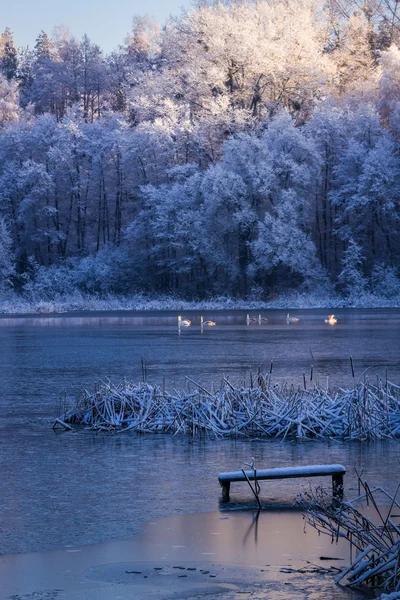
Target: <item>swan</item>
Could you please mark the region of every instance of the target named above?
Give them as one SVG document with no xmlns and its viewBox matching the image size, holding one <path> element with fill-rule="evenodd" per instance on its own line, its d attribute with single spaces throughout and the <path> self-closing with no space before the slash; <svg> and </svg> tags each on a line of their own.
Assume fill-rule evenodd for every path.
<svg viewBox="0 0 400 600">
<path fill-rule="evenodd" d="M 327 319 L 325 319 L 325 323 L 327 323 L 331 325 L 333 325 L 337 323 L 337 318 L 336 320 L 335 315 L 331 314 L 333 315 L 329 315 Z"/>
<path fill-rule="evenodd" d="M 187 327 L 191 325 L 191 321 L 187 319 L 182 319 L 182 317 L 180 316 L 178 316 L 178 327 Z"/>
<path fill-rule="evenodd" d="M 286 322 L 289 323 L 295 323 L 299 322 L 299 318 L 295 317 L 290 317 L 289 313 L 287 313 L 286 318 Z"/>
<path fill-rule="evenodd" d="M 248 326 L 250 322 L 255 322 L 258 320 L 254 318 L 249 316 L 249 314 L 247 314 L 246 318 L 246 322 Z"/>
<path fill-rule="evenodd" d="M 206 320 L 205 322 L 202 316 L 200 317 L 201 321 L 201 327 L 203 327 L 203 325 L 211 326 L 215 326 L 216 324 L 217 323 L 211 320 Z"/>
</svg>

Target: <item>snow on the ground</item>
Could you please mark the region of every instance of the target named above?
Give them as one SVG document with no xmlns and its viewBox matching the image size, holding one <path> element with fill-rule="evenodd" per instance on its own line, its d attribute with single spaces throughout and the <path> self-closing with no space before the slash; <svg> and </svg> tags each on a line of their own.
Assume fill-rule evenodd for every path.
<svg viewBox="0 0 400 600">
<path fill-rule="evenodd" d="M 281 309 L 313 309 L 324 308 L 328 309 L 349 308 L 400 308 L 400 297 L 389 299 L 370 294 L 352 298 L 345 298 L 338 296 L 323 297 L 316 295 L 297 293 L 285 295 L 269 301 L 263 301 L 251 299 L 237 299 L 225 296 L 220 296 L 200 301 L 183 300 L 173 296 L 147 296 L 143 294 L 138 294 L 130 296 L 109 296 L 101 298 L 94 295 L 87 295 L 77 292 L 67 296 L 62 296 L 52 299 L 38 299 L 30 300 L 16 294 L 10 294 L 0 298 L 0 313 L 7 314 L 39 314 L 62 313 L 74 311 L 103 311 L 126 310 L 144 311 L 171 310 L 252 310 Z"/>
</svg>

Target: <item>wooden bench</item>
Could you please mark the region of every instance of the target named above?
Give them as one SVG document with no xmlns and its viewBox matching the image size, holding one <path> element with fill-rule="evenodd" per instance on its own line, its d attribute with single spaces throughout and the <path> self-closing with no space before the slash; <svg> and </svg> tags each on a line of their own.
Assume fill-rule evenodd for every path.
<svg viewBox="0 0 400 600">
<path fill-rule="evenodd" d="M 250 481 L 258 480 L 256 481 L 290 478 L 309 477 L 332 476 L 332 489 L 333 497 L 339 499 L 343 499 L 343 477 L 346 471 L 345 467 L 339 464 L 329 464 L 327 465 L 311 465 L 290 467 L 256 470 L 256 478 L 254 470 L 246 470 L 245 473 Z M 222 495 L 223 501 L 229 501 L 230 489 L 231 482 L 242 482 L 247 480 L 242 471 L 236 471 L 234 472 L 224 472 L 219 474 L 218 479 L 222 489 Z"/>
</svg>

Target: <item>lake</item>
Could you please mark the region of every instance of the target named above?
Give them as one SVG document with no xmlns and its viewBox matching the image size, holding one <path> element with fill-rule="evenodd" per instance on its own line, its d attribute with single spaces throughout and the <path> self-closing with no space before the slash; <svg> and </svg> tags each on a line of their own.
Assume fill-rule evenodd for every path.
<svg viewBox="0 0 400 600">
<path fill-rule="evenodd" d="M 333 327 L 325 323 L 326 311 L 295 311 L 300 322 L 287 325 L 284 311 L 268 310 L 268 322 L 246 324 L 246 313 L 240 311 L 203 313 L 204 318 L 216 320 L 216 327 L 200 329 L 200 312 L 181 315 L 192 320 L 192 325 L 178 332 L 177 313 L 99 313 L 30 317 L 0 317 L 1 354 L 0 361 L 0 463 L 2 482 L 0 498 L 1 555 L 49 550 L 128 537 L 142 531 L 144 522 L 169 516 L 219 510 L 218 472 L 238 469 L 254 455 L 259 466 L 273 467 L 312 463 L 342 463 L 347 467 L 346 490 L 349 496 L 357 494 L 356 469 L 373 485 L 381 485 L 392 491 L 399 480 L 400 446 L 398 442 L 365 443 L 268 441 L 255 440 L 193 441 L 182 437 L 125 435 L 106 436 L 87 431 L 54 434 L 49 423 L 64 392 L 74 398 L 84 386 L 91 389 L 100 378 L 141 380 L 142 376 L 141 358 L 145 361 L 148 382 L 164 383 L 168 390 L 188 385 L 186 377 L 207 386 L 220 383 L 222 374 L 232 382 L 247 377 L 261 365 L 268 371 L 273 359 L 273 378 L 303 385 L 303 372 L 310 387 L 316 382 L 333 387 L 353 384 L 349 355 L 353 357 L 356 380 L 367 375 L 373 379 L 387 376 L 397 384 L 400 380 L 399 340 L 400 310 L 337 310 L 338 323 Z M 288 480 L 264 485 L 262 497 L 278 510 L 286 511 L 292 504 L 303 480 Z M 233 507 L 241 509 L 253 504 L 245 486 L 233 490 Z M 310 378 L 311 362 L 314 366 L 312 382 Z"/>
<path fill-rule="evenodd" d="M 141 359 L 145 361 L 148 382 L 161 384 L 164 378 L 167 389 L 184 388 L 187 376 L 204 385 L 220 385 L 223 374 L 233 382 L 247 377 L 261 366 L 268 371 L 273 360 L 273 378 L 303 385 L 303 372 L 309 386 L 317 383 L 333 387 L 353 385 L 349 356 L 353 357 L 356 381 L 366 374 L 374 380 L 377 374 L 383 378 L 387 375 L 394 381 L 400 381 L 399 337 L 400 327 L 400 309 L 363 311 L 348 309 L 337 312 L 338 324 L 331 326 L 325 323 L 326 311 L 295 311 L 300 322 L 288 325 L 283 310 L 268 310 L 268 322 L 246 324 L 246 313 L 240 311 L 204 313 L 204 319 L 213 319 L 217 326 L 200 328 L 200 313 L 186 313 L 184 317 L 192 320 L 191 327 L 178 329 L 176 313 L 96 313 L 38 317 L 0 317 L 0 335 L 2 351 L 0 358 L 0 381 L 2 392 L 1 426 L 7 426 L 7 418 L 14 424 L 28 416 L 40 416 L 57 402 L 64 391 L 73 397 L 85 386 L 92 389 L 95 382 L 106 376 L 117 382 L 123 378 L 138 381 L 142 378 Z M 310 367 L 313 362 L 313 382 L 310 381 Z"/>
</svg>

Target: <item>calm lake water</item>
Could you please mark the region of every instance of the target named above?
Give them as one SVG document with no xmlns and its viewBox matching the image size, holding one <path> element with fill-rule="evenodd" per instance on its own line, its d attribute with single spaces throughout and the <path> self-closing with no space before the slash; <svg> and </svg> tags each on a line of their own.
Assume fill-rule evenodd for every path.
<svg viewBox="0 0 400 600">
<path fill-rule="evenodd" d="M 333 387 L 353 385 L 349 356 L 353 357 L 356 381 L 367 373 L 372 380 L 378 375 L 400 381 L 400 310 L 337 310 L 338 324 L 331 326 L 325 323 L 326 311 L 297 311 L 298 323 L 287 325 L 284 311 L 272 310 L 267 313 L 268 323 L 246 325 L 246 314 L 242 311 L 203 313 L 205 319 L 213 319 L 217 326 L 200 328 L 200 313 L 185 313 L 184 317 L 192 320 L 192 326 L 178 330 L 176 313 L 96 313 L 38 317 L 0 317 L 1 353 L 0 357 L 1 413 L 1 426 L 7 426 L 6 417 L 10 418 L 13 425 L 31 416 L 40 416 L 58 401 L 64 391 L 73 397 L 84 387 L 92 388 L 99 379 L 109 377 L 116 382 L 124 378 L 136 381 L 142 380 L 141 358 L 145 360 L 148 382 L 161 384 L 164 378 L 167 389 L 182 388 L 187 384 L 186 376 L 209 387 L 213 382 L 219 387 L 223 374 L 233 382 L 247 377 L 260 366 L 268 371 L 273 360 L 273 378 L 303 385 L 303 372 L 309 386 L 317 383 Z M 314 366 L 312 383 L 310 379 L 311 362 Z"/>
<path fill-rule="evenodd" d="M 400 310 L 337 310 L 338 324 L 332 327 L 325 323 L 326 311 L 296 311 L 299 323 L 287 325 L 284 311 L 268 311 L 268 323 L 246 325 L 246 314 L 240 311 L 203 313 L 204 318 L 216 320 L 217 327 L 200 329 L 200 313 L 184 313 L 184 317 L 192 320 L 191 327 L 177 331 L 177 313 L 97 313 L 39 317 L 1 317 L 0 397 L 0 555 L 40 551 L 129 537 L 142 530 L 144 522 L 167 516 L 219 510 L 218 471 L 239 469 L 253 455 L 259 466 L 273 467 L 313 463 L 342 463 L 348 468 L 345 483 L 348 496 L 357 494 L 355 470 L 362 471 L 370 484 L 394 490 L 400 478 L 400 445 L 396 442 L 366 443 L 245 441 L 194 442 L 180 437 L 123 435 L 105 436 L 86 431 L 54 434 L 48 420 L 55 413 L 60 397 L 65 391 L 73 397 L 84 387 L 90 388 L 101 378 L 141 380 L 142 376 L 141 357 L 146 361 L 147 378 L 150 383 L 161 383 L 164 377 L 166 389 L 185 387 L 185 376 L 207 386 L 220 383 L 223 373 L 232 382 L 247 376 L 262 364 L 267 371 L 273 359 L 273 377 L 303 384 L 303 372 L 310 387 L 315 381 L 335 387 L 353 384 L 349 355 L 353 356 L 356 378 L 382 376 L 400 383 Z M 283 514 L 291 507 L 303 480 L 264 483 L 262 497 Z M 232 508 L 251 506 L 252 500 L 244 486 L 232 487 Z M 314 380 L 309 382 L 311 361 L 314 365 Z"/>
</svg>

